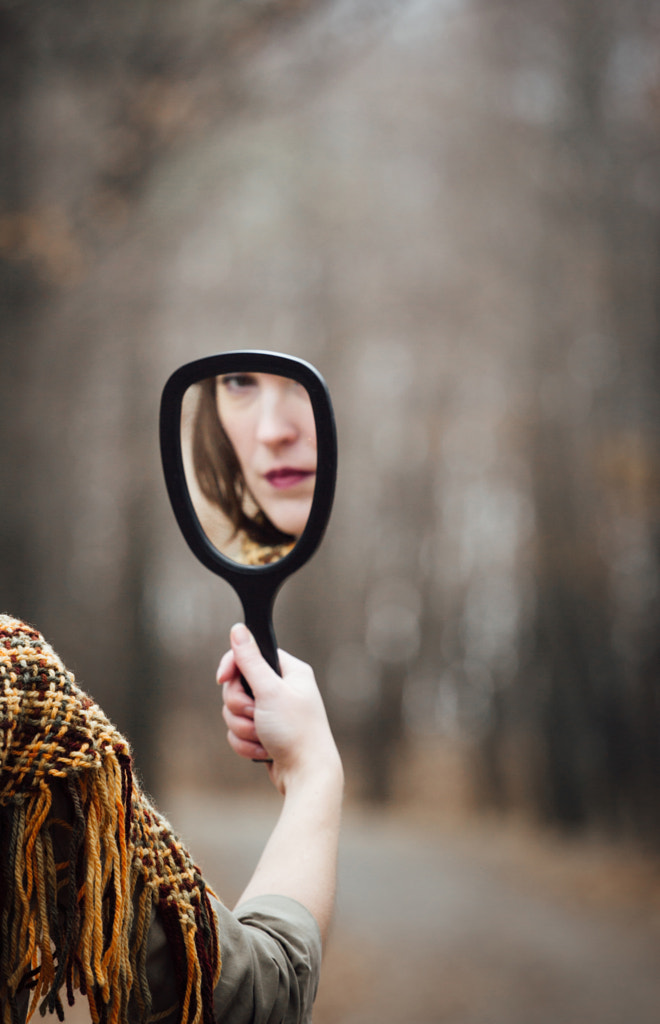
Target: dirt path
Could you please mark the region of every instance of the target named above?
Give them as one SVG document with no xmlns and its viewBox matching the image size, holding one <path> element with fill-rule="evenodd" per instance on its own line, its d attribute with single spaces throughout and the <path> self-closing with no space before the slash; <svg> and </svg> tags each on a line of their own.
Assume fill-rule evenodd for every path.
<svg viewBox="0 0 660 1024">
<path fill-rule="evenodd" d="M 573 865 L 568 871 L 560 849 L 526 849 L 482 828 L 450 829 L 407 821 L 400 816 L 347 812 L 340 862 L 337 914 L 315 1013 L 315 1024 L 543 1024 L 658 1024 L 660 1017 L 660 908 L 645 905 L 645 887 L 621 893 L 621 874 L 605 863 L 598 847 L 572 849 Z M 226 902 L 237 898 L 278 810 L 276 801 L 201 797 L 186 793 L 170 797 L 166 810 Z"/>
</svg>

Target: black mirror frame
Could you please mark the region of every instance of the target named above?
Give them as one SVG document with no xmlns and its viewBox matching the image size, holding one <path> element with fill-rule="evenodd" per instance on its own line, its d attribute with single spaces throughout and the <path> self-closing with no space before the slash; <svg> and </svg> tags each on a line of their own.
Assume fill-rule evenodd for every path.
<svg viewBox="0 0 660 1024">
<path fill-rule="evenodd" d="M 329 392 L 325 381 L 312 365 L 299 358 L 261 350 L 239 350 L 205 357 L 181 366 L 168 378 L 161 398 L 159 431 L 162 464 L 168 493 L 176 520 L 191 550 L 208 569 L 227 580 L 234 588 L 242 603 L 246 623 L 255 636 L 265 658 L 278 673 L 277 651 L 272 623 L 272 608 L 275 597 L 283 581 L 306 562 L 315 552 L 323 536 L 330 516 L 335 490 L 337 462 L 337 443 L 335 422 Z M 246 566 L 229 559 L 213 545 L 202 528 L 192 503 L 186 480 L 181 443 L 181 414 L 183 397 L 188 387 L 208 377 L 239 372 L 262 372 L 290 378 L 305 386 L 312 404 L 317 436 L 317 477 L 310 513 L 305 529 L 292 550 L 278 561 L 262 566 Z"/>
</svg>

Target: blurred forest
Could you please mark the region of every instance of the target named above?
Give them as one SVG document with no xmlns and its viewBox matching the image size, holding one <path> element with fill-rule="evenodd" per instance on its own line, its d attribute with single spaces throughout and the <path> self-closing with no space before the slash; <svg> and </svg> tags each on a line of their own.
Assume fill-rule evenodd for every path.
<svg viewBox="0 0 660 1024">
<path fill-rule="evenodd" d="M 333 394 L 339 433 L 339 482 L 333 517 L 320 553 L 282 591 L 275 610 L 279 643 L 314 664 L 359 797 L 385 803 L 400 792 L 411 764 L 422 765 L 424 799 L 445 801 L 453 773 L 467 781 L 467 800 L 572 829 L 598 828 L 655 842 L 660 838 L 660 402 L 660 6 L 652 0 L 316 0 L 121 0 L 99 5 L 73 0 L 0 0 L 0 291 L 2 304 L 0 606 L 35 623 L 134 744 L 139 769 L 153 793 L 183 777 L 205 786 L 236 783 L 237 769 L 226 760 L 214 671 L 239 605 L 226 586 L 196 563 L 175 526 L 162 481 L 157 440 L 158 404 L 165 379 L 180 363 L 217 351 L 257 347 L 301 355 L 320 368 Z"/>
</svg>

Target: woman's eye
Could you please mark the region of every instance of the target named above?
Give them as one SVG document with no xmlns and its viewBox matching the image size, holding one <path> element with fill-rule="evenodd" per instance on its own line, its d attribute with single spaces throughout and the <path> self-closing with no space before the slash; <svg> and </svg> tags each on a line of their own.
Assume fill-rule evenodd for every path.
<svg viewBox="0 0 660 1024">
<path fill-rule="evenodd" d="M 255 376 L 251 374 L 242 374 L 241 373 L 224 375 L 221 379 L 221 386 L 230 393 L 235 394 L 245 393 L 249 389 L 257 386 L 257 381 Z"/>
</svg>

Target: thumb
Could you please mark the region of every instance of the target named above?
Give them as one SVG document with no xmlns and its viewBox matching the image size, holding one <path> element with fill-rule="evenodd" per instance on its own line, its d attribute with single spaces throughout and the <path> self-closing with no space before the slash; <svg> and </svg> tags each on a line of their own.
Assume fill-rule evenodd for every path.
<svg viewBox="0 0 660 1024">
<path fill-rule="evenodd" d="M 237 667 L 248 683 L 255 694 L 264 696 L 278 678 L 274 672 L 263 657 L 253 636 L 243 623 L 238 623 L 230 630 L 230 640 L 235 662 Z"/>
</svg>

